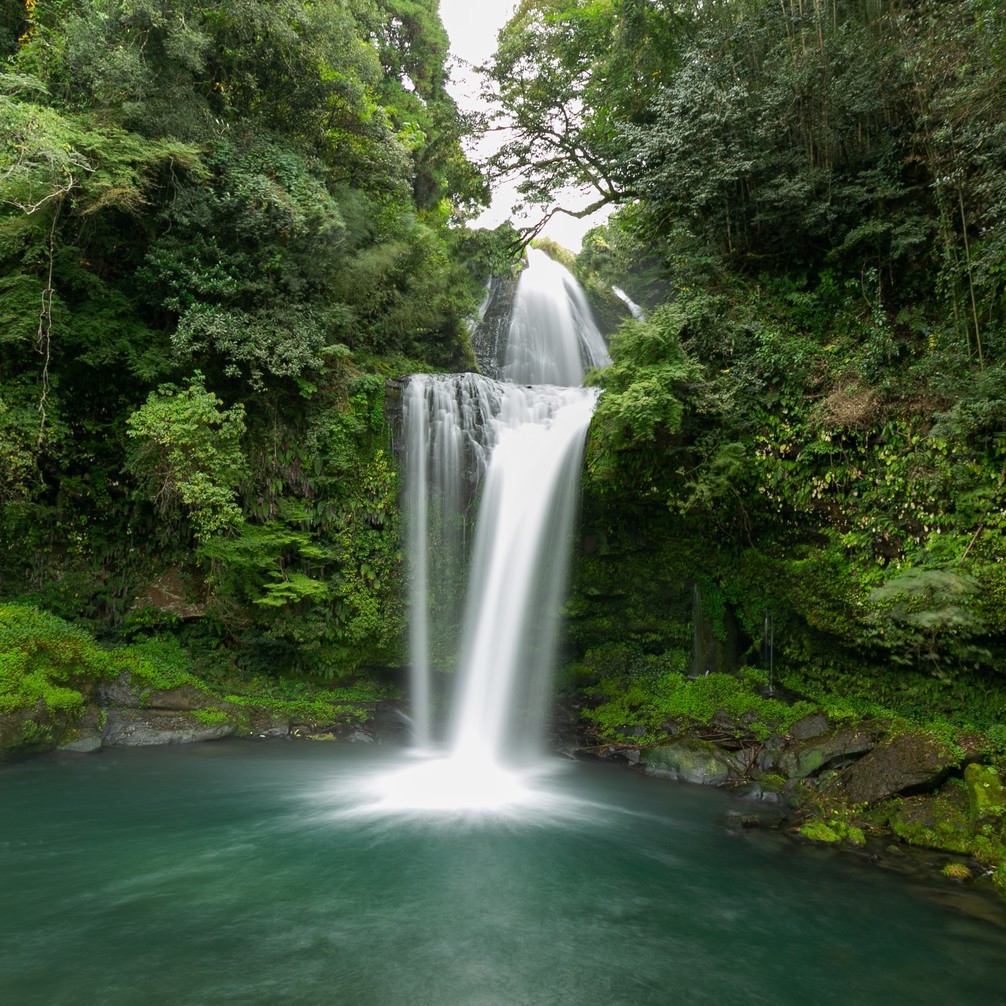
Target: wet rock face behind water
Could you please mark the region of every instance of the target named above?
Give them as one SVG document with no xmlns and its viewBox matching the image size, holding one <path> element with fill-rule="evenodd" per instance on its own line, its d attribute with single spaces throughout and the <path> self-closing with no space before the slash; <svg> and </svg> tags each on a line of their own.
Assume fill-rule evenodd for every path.
<svg viewBox="0 0 1006 1006">
<path fill-rule="evenodd" d="M 480 308 L 479 316 L 473 324 L 470 339 L 481 373 L 485 376 L 498 380 L 501 376 L 501 361 L 504 359 L 517 283 L 517 276 L 493 276 L 487 285 L 486 295 Z"/>
</svg>

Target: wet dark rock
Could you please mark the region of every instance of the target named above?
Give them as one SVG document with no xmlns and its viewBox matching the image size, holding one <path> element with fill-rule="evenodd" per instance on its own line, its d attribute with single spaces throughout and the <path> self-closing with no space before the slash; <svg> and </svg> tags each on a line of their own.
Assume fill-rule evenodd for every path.
<svg viewBox="0 0 1006 1006">
<path fill-rule="evenodd" d="M 958 757 L 946 743 L 928 734 L 919 732 L 907 732 L 893 737 L 871 751 L 841 773 L 838 784 L 843 797 L 851 803 L 875 803 L 897 794 L 935 788 L 946 776 L 949 769 L 958 764 Z"/>
<path fill-rule="evenodd" d="M 745 785 L 737 790 L 737 795 L 750 799 L 759 801 L 768 804 L 779 804 L 783 803 L 783 798 L 780 793 L 772 789 L 767 789 L 759 782 L 753 782 Z"/>
<path fill-rule="evenodd" d="M 108 710 L 102 739 L 106 746 L 149 746 L 190 743 L 218 739 L 235 733 L 235 726 L 232 722 L 210 723 L 202 722 L 189 712 L 183 711 L 144 709 L 124 709 L 114 708 Z"/>
<path fill-rule="evenodd" d="M 255 737 L 264 738 L 287 737 L 290 733 L 290 721 L 288 717 L 278 716 L 267 713 L 253 713 L 247 723 L 247 735 Z"/>
<path fill-rule="evenodd" d="M 814 739 L 828 732 L 829 728 L 828 719 L 822 714 L 814 713 L 808 715 L 797 721 L 790 728 L 789 733 L 794 740 L 803 741 Z"/>
<path fill-rule="evenodd" d="M 791 780 L 805 779 L 826 769 L 865 755 L 875 747 L 879 738 L 879 733 L 869 728 L 844 728 L 827 735 L 816 737 L 798 744 L 784 751 L 776 763 L 778 768 Z"/>
<path fill-rule="evenodd" d="M 731 830 L 741 830 L 758 828 L 762 826 L 762 822 L 758 814 L 746 813 L 739 811 L 729 811 L 725 818 L 725 825 Z"/>
<path fill-rule="evenodd" d="M 498 380 L 500 363 L 503 357 L 509 331 L 513 302 L 517 284 L 517 276 L 493 276 L 487 285 L 486 293 L 477 318 L 472 326 L 470 341 L 482 374 Z"/>
</svg>

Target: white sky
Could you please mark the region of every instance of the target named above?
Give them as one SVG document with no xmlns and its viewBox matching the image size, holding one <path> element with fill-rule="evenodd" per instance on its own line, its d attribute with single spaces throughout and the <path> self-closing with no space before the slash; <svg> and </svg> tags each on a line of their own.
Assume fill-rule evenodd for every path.
<svg viewBox="0 0 1006 1006">
<path fill-rule="evenodd" d="M 451 40 L 451 52 L 470 66 L 452 66 L 452 81 L 448 88 L 461 108 L 470 110 L 484 107 L 479 98 L 479 81 L 472 68 L 488 60 L 495 52 L 497 34 L 517 7 L 515 0 L 440 0 L 440 16 Z M 551 219 L 542 233 L 572 251 L 579 251 L 583 235 L 592 227 L 602 223 L 608 212 L 603 210 L 581 221 L 560 213 Z M 496 187 L 492 205 L 476 222 L 482 226 L 493 227 L 512 217 L 516 225 L 526 221 L 514 217 L 512 207 L 517 198 L 514 184 L 507 184 Z M 487 156 L 493 147 L 468 151 L 475 156 Z M 497 137 L 488 137 L 486 143 L 501 142 Z M 578 202 L 582 206 L 589 200 L 585 197 Z M 578 205 L 571 199 L 566 202 L 572 206 Z"/>
</svg>

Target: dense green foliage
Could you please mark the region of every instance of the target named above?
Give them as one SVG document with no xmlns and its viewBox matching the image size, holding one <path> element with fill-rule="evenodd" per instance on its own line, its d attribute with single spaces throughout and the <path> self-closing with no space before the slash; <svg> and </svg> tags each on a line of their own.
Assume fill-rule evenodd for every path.
<svg viewBox="0 0 1006 1006">
<path fill-rule="evenodd" d="M 693 584 L 700 593 L 700 617 L 740 663 L 772 665 L 778 683 L 826 705 L 837 694 L 863 706 L 1002 732 L 1006 658 L 1004 515 L 1006 511 L 1006 336 L 1002 150 L 1006 23 L 999 5 L 980 0 L 781 3 L 746 0 L 677 5 L 528 0 L 508 28 L 496 69 L 503 108 L 536 143 L 515 156 L 572 143 L 589 152 L 589 169 L 567 159 L 564 180 L 600 191 L 598 176 L 613 182 L 603 197 L 622 206 L 606 226 L 588 234 L 576 267 L 589 289 L 617 283 L 647 309 L 644 322 L 626 321 L 612 339 L 613 366 L 594 377 L 604 389 L 587 449 L 585 541 L 570 609 L 573 647 L 610 703 L 637 692 L 639 716 L 667 699 L 648 662 L 681 651 L 679 624 L 691 618 Z M 592 655 L 605 639 L 626 640 L 637 655 L 621 685 Z M 503 79 L 515 67 L 532 68 L 539 34 L 554 55 L 534 72 L 536 110 Z M 610 70 L 609 57 L 632 31 L 636 40 L 635 85 Z M 565 124 L 563 108 L 587 100 L 590 112 Z M 540 156 L 530 178 L 542 193 L 546 185 Z"/>
<path fill-rule="evenodd" d="M 465 326 L 484 278 L 467 263 L 487 254 L 463 221 L 486 196 L 485 182 L 461 151 L 467 125 L 444 88 L 447 40 L 433 0 L 227 0 L 209 5 L 183 0 L 31 0 L 5 6 L 0 26 L 0 342 L 0 574 L 3 596 L 27 599 L 109 635 L 138 636 L 173 626 L 210 663 L 229 652 L 248 673 L 293 671 L 340 676 L 397 659 L 402 619 L 396 477 L 383 412 L 384 377 L 406 369 L 463 368 L 472 362 Z"/>
</svg>

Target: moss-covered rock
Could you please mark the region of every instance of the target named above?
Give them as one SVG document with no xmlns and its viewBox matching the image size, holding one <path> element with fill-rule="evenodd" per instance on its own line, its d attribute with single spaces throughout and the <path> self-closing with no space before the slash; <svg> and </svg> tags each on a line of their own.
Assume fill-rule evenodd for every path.
<svg viewBox="0 0 1006 1006">
<path fill-rule="evenodd" d="M 813 842 L 826 843 L 843 843 L 855 846 L 862 846 L 866 844 L 865 834 L 861 828 L 848 822 L 841 820 L 826 821 L 818 819 L 805 822 L 798 830 L 799 835 Z"/>
<path fill-rule="evenodd" d="M 657 777 L 706 785 L 720 785 L 743 776 L 743 767 L 725 751 L 713 744 L 693 737 L 684 737 L 670 743 L 655 746 L 642 751 L 640 762 L 646 774 Z"/>
<path fill-rule="evenodd" d="M 965 768 L 964 779 L 968 797 L 971 823 L 973 833 L 978 833 L 982 827 L 987 825 L 1002 826 L 1006 807 L 1006 799 L 1002 780 L 997 769 L 990 765 L 972 763 Z"/>
<path fill-rule="evenodd" d="M 878 802 L 899 793 L 925 788 L 934 788 L 946 775 L 949 769 L 959 763 L 960 755 L 944 741 L 926 732 L 911 731 L 894 735 L 841 773 L 839 784 L 846 799 L 853 804 Z"/>
<path fill-rule="evenodd" d="M 966 791 L 958 782 L 946 786 L 937 794 L 906 797 L 890 800 L 876 809 L 872 815 L 879 823 L 884 824 L 899 838 L 911 845 L 968 854 L 972 851 L 972 838 Z"/>
<path fill-rule="evenodd" d="M 108 654 L 86 632 L 62 619 L 28 605 L 0 604 L 0 757 L 16 757 L 53 749 L 71 737 L 89 701 L 93 698 L 99 682 L 114 673 Z"/>
<path fill-rule="evenodd" d="M 815 737 L 788 747 L 778 757 L 777 766 L 789 779 L 800 780 L 816 774 L 828 767 L 870 752 L 877 744 L 879 732 L 871 726 L 862 728 L 843 728 L 827 735 Z"/>
</svg>

